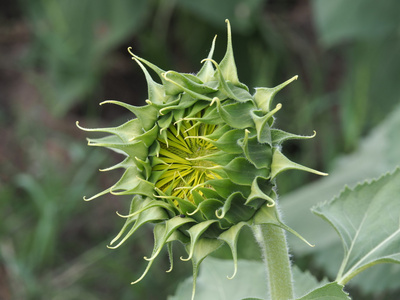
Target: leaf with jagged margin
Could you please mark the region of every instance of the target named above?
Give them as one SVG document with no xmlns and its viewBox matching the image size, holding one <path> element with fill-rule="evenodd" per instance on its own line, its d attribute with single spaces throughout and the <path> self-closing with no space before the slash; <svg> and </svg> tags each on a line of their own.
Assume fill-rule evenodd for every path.
<svg viewBox="0 0 400 300">
<path fill-rule="evenodd" d="M 329 200 L 335 196 L 343 187 L 346 183 L 349 187 L 354 187 L 359 182 L 369 178 L 376 178 L 385 172 L 392 171 L 396 165 L 400 165 L 400 157 L 397 152 L 400 147 L 400 136 L 397 129 L 400 128 L 400 105 L 380 126 L 379 126 L 372 131 L 361 143 L 358 150 L 351 154 L 341 157 L 337 159 L 332 170 L 329 170 L 329 176 L 325 177 L 285 195 L 280 195 L 280 207 L 284 215 L 287 225 L 306 235 L 307 239 L 317 246 L 315 248 L 311 248 L 289 235 L 288 238 L 291 249 L 298 255 L 320 252 L 322 253 L 334 248 L 339 242 L 336 237 L 335 231 L 325 222 L 319 218 L 313 217 L 310 208 L 319 202 Z M 381 283 L 379 287 L 385 286 L 387 281 Z M 324 260 L 324 266 L 330 261 Z M 331 265 L 335 269 L 336 263 Z"/>
<path fill-rule="evenodd" d="M 398 169 L 391 174 L 387 174 L 375 181 L 370 182 L 366 182 L 357 186 L 354 190 L 347 188 L 337 197 L 330 201 L 313 208 L 313 212 L 327 221 L 333 226 L 340 236 L 343 243 L 345 254 L 343 262 L 337 277 L 338 282 L 344 284 L 356 275 L 367 268 L 379 263 L 400 263 L 400 169 Z"/>
</svg>

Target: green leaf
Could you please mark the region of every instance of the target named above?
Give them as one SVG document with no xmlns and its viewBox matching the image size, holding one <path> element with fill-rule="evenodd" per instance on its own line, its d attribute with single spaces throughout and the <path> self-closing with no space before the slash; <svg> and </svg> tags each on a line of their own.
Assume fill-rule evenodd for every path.
<svg viewBox="0 0 400 300">
<path fill-rule="evenodd" d="M 336 242 L 336 238 L 335 231 L 325 222 L 318 218 L 313 217 L 309 209 L 321 201 L 331 200 L 343 187 L 346 184 L 353 188 L 359 182 L 369 178 L 377 178 L 383 173 L 393 170 L 395 165 L 400 165 L 400 157 L 397 152 L 400 147 L 400 136 L 397 129 L 400 128 L 400 105 L 383 123 L 372 131 L 361 143 L 357 151 L 349 155 L 343 156 L 336 160 L 333 169 L 329 171 L 329 176 L 320 179 L 289 194 L 280 196 L 280 207 L 284 213 L 285 219 L 288 225 L 303 233 L 307 233 L 307 238 L 317 246 L 313 249 L 288 236 L 290 246 L 298 254 L 306 254 L 318 250 L 323 252 L 333 247 Z"/>
<path fill-rule="evenodd" d="M 325 278 L 321 281 L 320 282 L 308 271 L 302 272 L 298 267 L 294 266 L 292 269 L 293 282 L 294 288 L 294 293 L 296 298 L 303 296 L 309 293 L 309 292 L 329 283 L 329 281 Z"/>
<path fill-rule="evenodd" d="M 316 289 L 311 292 L 303 297 L 299 298 L 296 299 L 299 300 L 333 300 L 331 299 L 339 300 L 341 299 L 346 300 L 350 300 L 350 299 L 347 293 L 343 291 L 343 286 L 335 282 L 334 282 L 326 284 L 322 287 Z"/>
<path fill-rule="evenodd" d="M 347 188 L 336 198 L 332 200 L 314 208 L 313 212 L 327 221 L 333 226 L 340 236 L 342 240 L 345 252 L 345 256 L 337 277 L 337 281 L 344 284 L 360 272 L 373 265 L 386 262 L 400 263 L 400 168 L 394 172 L 386 175 L 375 181 L 370 182 L 366 182 L 357 186 L 354 190 Z"/>
<path fill-rule="evenodd" d="M 195 298 L 197 300 L 208 300 L 212 299 L 225 300 L 233 300 L 247 298 L 266 299 L 267 294 L 264 267 L 262 262 L 241 260 L 238 261 L 238 271 L 236 275 L 232 280 L 226 277 L 232 274 L 232 262 L 229 260 L 224 260 L 208 257 L 202 264 L 199 275 L 197 279 L 197 288 Z M 168 297 L 168 300 L 185 300 L 190 299 L 192 291 L 192 278 L 188 278 L 179 285 L 175 295 Z"/>
<path fill-rule="evenodd" d="M 236 275 L 231 280 L 226 277 L 232 273 L 232 262 L 229 260 L 225 260 L 209 257 L 201 264 L 200 273 L 197 279 L 197 289 L 195 299 L 200 300 L 219 299 L 217 300 L 256 299 L 264 300 L 269 299 L 268 292 L 266 287 L 267 277 L 263 263 L 259 261 L 238 260 L 238 270 Z M 334 296 L 340 295 L 342 300 L 350 298 L 342 298 L 343 292 L 340 293 L 341 287 L 336 283 L 329 285 L 326 279 L 319 283 L 309 272 L 302 272 L 295 266 L 293 267 L 294 289 L 295 297 L 302 296 L 312 290 L 316 290 L 322 286 L 327 287 L 321 291 L 332 291 Z M 188 278 L 178 286 L 175 296 L 168 297 L 168 300 L 178 300 L 189 299 L 192 291 L 192 278 Z M 306 299 L 314 299 L 312 298 L 303 298 Z"/>
</svg>

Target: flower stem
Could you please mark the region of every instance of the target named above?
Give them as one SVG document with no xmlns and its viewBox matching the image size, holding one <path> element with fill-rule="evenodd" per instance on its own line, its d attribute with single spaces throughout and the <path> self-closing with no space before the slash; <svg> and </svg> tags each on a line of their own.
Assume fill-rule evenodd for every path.
<svg viewBox="0 0 400 300">
<path fill-rule="evenodd" d="M 274 225 L 269 224 L 253 225 L 253 231 L 258 242 L 261 248 L 263 257 L 267 272 L 270 297 L 271 300 L 286 300 L 293 299 L 293 295 L 292 276 L 288 250 L 287 246 L 285 233 L 284 230 Z"/>
</svg>

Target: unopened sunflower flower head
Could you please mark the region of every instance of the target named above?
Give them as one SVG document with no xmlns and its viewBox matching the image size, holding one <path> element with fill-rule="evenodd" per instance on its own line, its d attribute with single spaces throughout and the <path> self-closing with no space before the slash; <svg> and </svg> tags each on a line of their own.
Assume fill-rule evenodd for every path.
<svg viewBox="0 0 400 300">
<path fill-rule="evenodd" d="M 285 140 L 309 138 L 315 136 L 301 136 L 285 132 L 273 127 L 275 115 L 281 108 L 281 104 L 273 105 L 274 96 L 289 83 L 296 80 L 296 76 L 273 88 L 255 88 L 255 93 L 250 93 L 249 88 L 239 81 L 233 54 L 230 23 L 226 20 L 228 33 L 226 54 L 218 64 L 213 58 L 215 37 L 209 54 L 202 62 L 202 67 L 196 75 L 163 70 L 150 62 L 130 52 L 133 59 L 143 71 L 148 85 L 148 98 L 145 106 L 140 107 L 117 101 L 102 102 L 122 106 L 137 116 L 118 127 L 86 129 L 76 124 L 82 130 L 109 133 L 106 137 L 88 140 L 89 145 L 109 148 L 126 156 L 123 161 L 105 170 L 126 169 L 120 179 L 111 187 L 86 200 L 91 200 L 107 193 L 118 195 L 133 195 L 129 212 L 120 216 L 126 220 L 121 230 L 111 242 L 109 248 L 118 248 L 142 226 L 148 223 L 154 223 L 154 249 L 147 258 L 148 264 L 142 276 L 132 283 L 140 281 L 146 274 L 163 247 L 167 246 L 172 268 L 172 243 L 178 241 L 185 245 L 188 255 L 180 259 L 186 261 L 191 260 L 193 267 L 193 296 L 199 266 L 203 259 L 225 243 L 231 248 L 234 265 L 233 277 L 237 270 L 237 240 L 242 227 L 268 223 L 279 226 L 297 235 L 294 231 L 281 222 L 274 208 L 277 200 L 275 177 L 287 169 L 303 170 L 321 175 L 325 174 L 294 163 L 282 154 L 281 145 Z M 159 76 L 155 81 L 147 70 L 152 70 Z"/>
</svg>

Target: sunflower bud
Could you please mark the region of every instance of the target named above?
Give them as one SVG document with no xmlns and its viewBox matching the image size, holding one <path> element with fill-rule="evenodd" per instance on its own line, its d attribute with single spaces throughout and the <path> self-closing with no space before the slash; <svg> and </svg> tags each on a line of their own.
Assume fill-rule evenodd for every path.
<svg viewBox="0 0 400 300">
<path fill-rule="evenodd" d="M 120 105 L 130 111 L 137 117 L 115 128 L 86 129 L 79 126 L 82 130 L 106 132 L 112 135 L 97 139 L 88 139 L 89 145 L 106 147 L 124 155 L 125 159 L 120 163 L 105 170 L 120 168 L 126 169 L 119 181 L 104 191 L 86 200 L 91 200 L 107 193 L 118 195 L 134 195 L 129 212 L 125 215 L 119 215 L 127 220 L 120 232 L 110 243 L 110 248 L 117 248 L 144 224 L 154 223 L 154 249 L 148 259 L 148 265 L 143 274 L 134 284 L 143 278 L 164 246 L 168 246 L 172 267 L 172 241 L 181 241 L 186 247 L 189 256 L 180 259 L 193 261 L 194 287 L 199 265 L 204 258 L 225 243 L 231 248 L 234 262 L 234 276 L 237 264 L 237 251 L 236 246 L 239 233 L 244 226 L 267 223 L 277 225 L 298 235 L 280 221 L 274 208 L 277 197 L 275 191 L 275 177 L 287 169 L 297 169 L 324 175 L 326 174 L 302 166 L 291 161 L 281 153 L 281 145 L 285 140 L 310 138 L 314 136 L 299 136 L 273 128 L 274 116 L 281 108 L 281 103 L 272 108 L 272 102 L 276 93 L 298 77 L 296 76 L 273 88 L 256 88 L 254 94 L 250 93 L 248 87 L 239 81 L 233 54 L 230 25 L 227 20 L 228 28 L 227 50 L 220 64 L 212 59 L 215 43 L 215 37 L 208 57 L 202 61 L 203 66 L 196 75 L 163 70 L 146 60 L 131 53 L 132 57 L 143 71 L 148 85 L 147 105 L 139 107 L 116 101 L 102 102 Z M 153 70 L 159 76 L 159 83 L 152 78 L 147 69 Z"/>
</svg>

